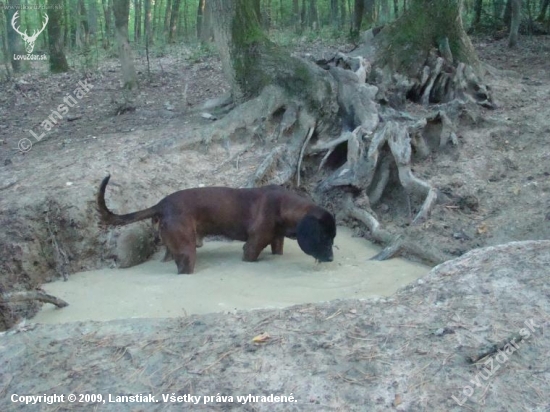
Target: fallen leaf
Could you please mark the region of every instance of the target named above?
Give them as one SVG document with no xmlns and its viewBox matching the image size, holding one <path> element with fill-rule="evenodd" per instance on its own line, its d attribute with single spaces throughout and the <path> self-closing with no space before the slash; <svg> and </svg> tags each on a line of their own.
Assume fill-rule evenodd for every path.
<svg viewBox="0 0 550 412">
<path fill-rule="evenodd" d="M 397 394 L 396 393 L 395 398 L 393 402 L 393 406 L 395 407 L 401 404 L 402 402 L 402 400 L 401 395 Z"/>
<path fill-rule="evenodd" d="M 478 226 L 477 230 L 478 234 L 483 234 L 487 232 L 488 228 L 486 224 L 484 223 L 479 226 Z"/>
<path fill-rule="evenodd" d="M 270 335 L 269 334 L 264 332 L 264 333 L 261 334 L 253 338 L 253 342 L 256 343 L 263 343 L 270 339 Z"/>
</svg>

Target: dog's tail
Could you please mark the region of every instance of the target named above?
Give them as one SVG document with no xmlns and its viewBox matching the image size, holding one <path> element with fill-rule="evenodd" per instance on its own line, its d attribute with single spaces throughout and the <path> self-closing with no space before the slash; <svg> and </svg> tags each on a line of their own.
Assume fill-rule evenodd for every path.
<svg viewBox="0 0 550 412">
<path fill-rule="evenodd" d="M 105 225 L 111 225 L 118 226 L 130 224 L 139 221 L 157 216 L 159 216 L 155 206 L 141 211 L 122 215 L 118 215 L 111 212 L 107 207 L 105 201 L 105 191 L 111 175 L 109 175 L 104 178 L 100 186 L 97 196 L 97 204 L 100 217 L 101 223 Z"/>
</svg>

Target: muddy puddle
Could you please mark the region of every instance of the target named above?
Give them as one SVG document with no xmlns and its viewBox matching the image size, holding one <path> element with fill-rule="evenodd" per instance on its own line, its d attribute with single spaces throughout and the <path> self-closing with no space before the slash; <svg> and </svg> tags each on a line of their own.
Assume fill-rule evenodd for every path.
<svg viewBox="0 0 550 412">
<path fill-rule="evenodd" d="M 164 249 L 146 263 L 127 269 L 107 269 L 78 273 L 71 276 L 67 282 L 59 281 L 43 285 L 45 291 L 69 302 L 70 306 L 62 309 L 57 309 L 50 305 L 45 305 L 32 321 L 42 323 L 59 323 L 86 320 L 107 320 L 129 318 L 177 317 L 195 314 L 261 308 L 279 308 L 296 304 L 317 302 L 349 298 L 362 298 L 391 295 L 399 288 L 428 273 L 429 267 L 397 258 L 383 262 L 369 261 L 380 249 L 361 238 L 352 237 L 352 231 L 340 226 L 335 240 L 334 261 L 330 263 L 316 264 L 313 259 L 301 252 L 296 241 L 285 239 L 284 256 L 272 256 L 268 247 L 262 254 L 258 262 L 250 263 L 241 261 L 243 242 L 205 241 L 204 246 L 198 250 L 196 269 L 194 275 L 177 275 L 175 262 L 161 263 Z"/>
</svg>

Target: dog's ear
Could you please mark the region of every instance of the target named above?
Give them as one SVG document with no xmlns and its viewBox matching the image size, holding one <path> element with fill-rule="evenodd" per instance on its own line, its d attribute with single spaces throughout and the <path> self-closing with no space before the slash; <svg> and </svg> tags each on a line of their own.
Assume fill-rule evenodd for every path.
<svg viewBox="0 0 550 412">
<path fill-rule="evenodd" d="M 296 235 L 298 243 L 303 252 L 322 262 L 333 261 L 333 240 L 336 234 L 336 228 L 334 218 L 327 212 L 327 216 L 323 216 L 320 219 L 312 215 L 306 215 L 298 224 L 296 230 Z"/>
</svg>

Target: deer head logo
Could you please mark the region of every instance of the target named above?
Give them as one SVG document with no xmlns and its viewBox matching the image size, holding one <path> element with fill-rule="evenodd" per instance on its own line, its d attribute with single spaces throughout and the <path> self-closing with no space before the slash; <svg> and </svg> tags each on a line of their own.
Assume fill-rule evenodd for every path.
<svg viewBox="0 0 550 412">
<path fill-rule="evenodd" d="M 13 28 L 17 33 L 21 35 L 25 44 L 25 48 L 28 54 L 32 53 L 34 48 L 35 42 L 38 36 L 45 28 L 49 20 L 48 15 L 44 13 L 45 20 L 41 29 L 37 31 L 36 29 L 31 36 L 28 36 L 26 32 L 21 32 L 17 26 L 16 28 L 16 21 L 18 17 L 18 11 L 16 11 L 12 19 L 11 23 Z"/>
</svg>

